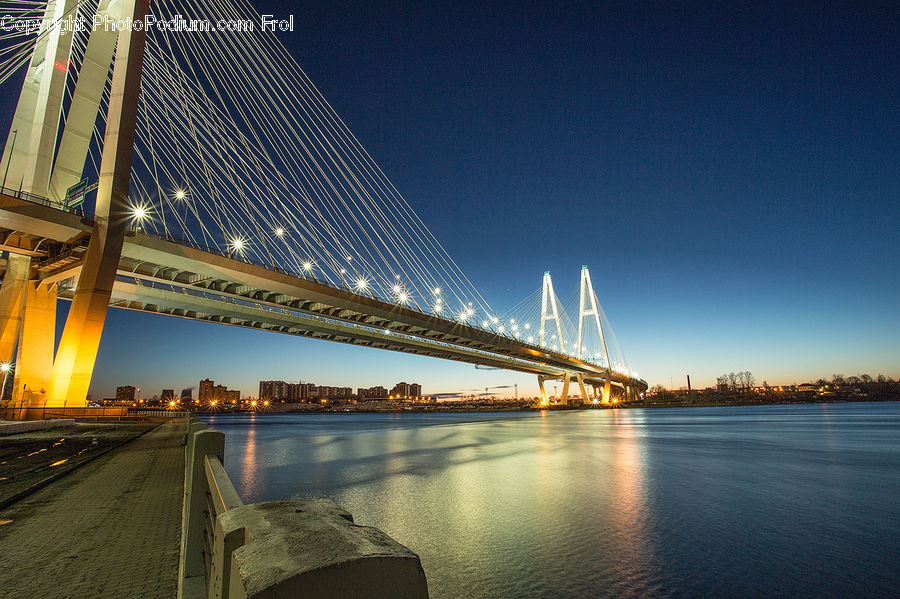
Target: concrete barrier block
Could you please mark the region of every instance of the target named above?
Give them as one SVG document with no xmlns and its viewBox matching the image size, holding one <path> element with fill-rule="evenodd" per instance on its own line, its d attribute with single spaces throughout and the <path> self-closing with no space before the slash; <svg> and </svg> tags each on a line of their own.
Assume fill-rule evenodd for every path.
<svg viewBox="0 0 900 599">
<path fill-rule="evenodd" d="M 277 597 L 332 598 L 336 597 L 353 598 L 415 599 L 428 597 L 426 578 L 418 556 L 377 528 L 356 525 L 351 515 L 332 501 L 320 499 L 293 499 L 247 505 L 229 510 L 217 520 L 217 531 L 224 538 L 235 538 L 243 528 L 244 544 L 232 550 L 226 596 L 230 599 L 273 599 Z M 221 559 L 229 560 L 229 555 L 220 555 Z"/>
</svg>

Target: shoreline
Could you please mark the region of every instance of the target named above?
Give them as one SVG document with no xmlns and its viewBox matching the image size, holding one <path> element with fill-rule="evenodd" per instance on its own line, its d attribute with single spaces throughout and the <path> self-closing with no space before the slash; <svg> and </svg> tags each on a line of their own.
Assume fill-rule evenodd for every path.
<svg viewBox="0 0 900 599">
<path fill-rule="evenodd" d="M 374 413 L 390 414 L 405 413 L 478 413 L 564 411 L 594 409 L 644 409 L 710 407 L 787 405 L 845 403 L 875 403 L 900 401 L 900 396 L 870 398 L 872 397 L 819 396 L 808 398 L 804 397 L 788 396 L 789 397 L 743 398 L 731 398 L 724 400 L 718 398 L 688 397 L 656 401 L 652 400 L 639 400 L 631 402 L 618 402 L 610 404 L 573 404 L 566 405 L 552 404 L 546 407 L 534 405 L 502 406 L 475 406 L 471 405 L 449 406 L 419 405 L 399 405 L 395 407 L 370 407 L 355 405 L 321 406 L 311 405 L 307 408 L 274 409 L 251 411 L 238 410 L 232 411 L 197 411 L 192 414 L 199 416 L 240 414 L 264 416 L 286 414 L 341 414 Z"/>
</svg>

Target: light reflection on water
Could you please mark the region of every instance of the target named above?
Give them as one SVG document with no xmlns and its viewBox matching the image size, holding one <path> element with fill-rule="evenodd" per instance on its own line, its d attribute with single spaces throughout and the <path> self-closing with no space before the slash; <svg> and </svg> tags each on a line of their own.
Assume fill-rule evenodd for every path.
<svg viewBox="0 0 900 599">
<path fill-rule="evenodd" d="M 225 466 L 246 502 L 298 496 L 330 497 L 352 512 L 358 522 L 379 527 L 421 555 L 433 597 L 546 597 L 742 595 L 822 596 L 893 595 L 900 582 L 900 475 L 900 404 L 842 404 L 826 405 L 650 410 L 589 410 L 569 413 L 260 415 L 255 417 L 215 415 L 210 423 L 227 434 Z"/>
</svg>

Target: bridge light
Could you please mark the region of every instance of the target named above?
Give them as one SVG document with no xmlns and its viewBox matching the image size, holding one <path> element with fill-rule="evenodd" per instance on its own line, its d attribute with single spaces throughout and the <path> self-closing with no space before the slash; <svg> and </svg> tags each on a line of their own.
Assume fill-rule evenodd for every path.
<svg viewBox="0 0 900 599">
<path fill-rule="evenodd" d="M 234 237 L 229 243 L 230 247 L 236 251 L 240 253 L 245 248 L 246 244 L 243 238 L 238 237 Z"/>
<path fill-rule="evenodd" d="M 495 317 L 492 317 L 491 320 L 492 323 L 497 324 L 499 321 L 499 319 Z"/>
<path fill-rule="evenodd" d="M 11 364 L 7 362 L 3 362 L 5 363 L 0 364 L 0 372 L 6 373 L 10 371 L 11 367 Z"/>
<path fill-rule="evenodd" d="M 312 266 L 312 263 L 307 261 L 303 263 L 303 269 L 307 271 L 311 270 Z"/>
<path fill-rule="evenodd" d="M 502 334 L 503 333 L 505 332 L 505 327 L 501 325 L 498 329 L 498 332 Z"/>
<path fill-rule="evenodd" d="M 466 310 L 466 314 L 467 316 L 471 316 L 474 315 L 474 310 L 473 310 L 470 308 Z"/>
<path fill-rule="evenodd" d="M 186 191 L 183 189 L 177 189 L 175 193 L 175 199 L 178 200 L 184 200 L 186 197 Z"/>
<path fill-rule="evenodd" d="M 490 323 L 486 320 L 482 322 L 482 327 L 486 328 L 488 327 Z"/>
<path fill-rule="evenodd" d="M 468 312 L 464 310 L 459 313 L 459 317 L 458 317 L 461 322 L 466 322 L 468 318 Z"/>
<path fill-rule="evenodd" d="M 274 232 L 276 236 L 280 238 L 284 236 L 285 234 L 285 229 L 282 227 L 277 227 Z"/>
<path fill-rule="evenodd" d="M 352 260 L 352 256 L 347 256 L 346 259 L 349 262 L 353 261 Z"/>
<path fill-rule="evenodd" d="M 441 294 L 441 290 L 440 287 L 435 287 L 433 290 L 433 294 L 438 296 Z"/>
<path fill-rule="evenodd" d="M 526 323 L 524 326 L 525 330 L 530 329 L 530 324 Z"/>
<path fill-rule="evenodd" d="M 366 280 L 362 278 L 361 278 L 356 281 L 356 285 L 359 290 L 364 290 L 366 289 L 368 284 Z"/>
<path fill-rule="evenodd" d="M 341 268 L 340 270 L 340 274 L 346 274 L 346 272 L 347 272 L 345 268 Z"/>
<path fill-rule="evenodd" d="M 402 292 L 398 295 L 398 301 L 399 299 L 400 303 L 405 304 L 409 299 L 408 293 Z"/>
<path fill-rule="evenodd" d="M 149 217 L 149 210 L 146 206 L 142 205 L 135 205 L 130 208 L 131 212 L 131 217 L 136 221 L 142 221 Z"/>
<path fill-rule="evenodd" d="M 440 303 L 436 303 L 438 304 L 435 304 L 434 309 L 435 314 L 439 314 L 442 310 L 443 308 L 441 304 Z"/>
<path fill-rule="evenodd" d="M 395 294 L 399 294 L 402 290 L 401 286 L 395 284 L 392 288 L 392 289 Z"/>
<path fill-rule="evenodd" d="M 531 343 L 533 343 L 534 339 L 533 335 L 528 337 L 528 342 Z"/>
</svg>

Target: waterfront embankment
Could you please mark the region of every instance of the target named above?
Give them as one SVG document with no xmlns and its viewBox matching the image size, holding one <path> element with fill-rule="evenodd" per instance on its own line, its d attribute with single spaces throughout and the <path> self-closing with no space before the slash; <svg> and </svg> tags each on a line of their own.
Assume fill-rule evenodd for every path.
<svg viewBox="0 0 900 599">
<path fill-rule="evenodd" d="M 162 425 L 129 443 L 105 454 L 0 512 L 0 544 L 6 564 L 0 571 L 0 588 L 5 599 L 80 598 L 115 597 L 172 599 L 176 593 L 183 491 L 185 422 L 174 421 Z M 10 438 L 4 438 L 4 448 Z"/>
</svg>

